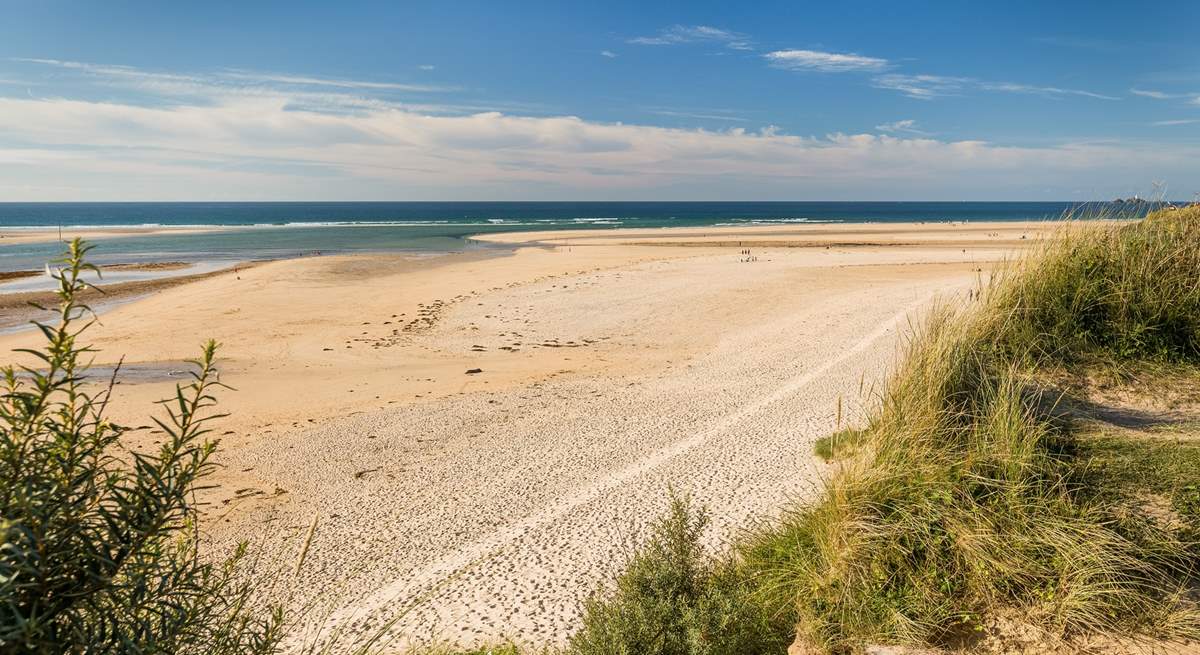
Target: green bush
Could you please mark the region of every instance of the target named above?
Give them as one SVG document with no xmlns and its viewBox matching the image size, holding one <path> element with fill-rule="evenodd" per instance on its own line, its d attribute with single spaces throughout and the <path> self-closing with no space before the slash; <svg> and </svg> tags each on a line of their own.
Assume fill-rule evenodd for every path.
<svg viewBox="0 0 1200 655">
<path fill-rule="evenodd" d="M 205 439 L 218 383 L 213 365 L 216 344 L 206 344 L 192 380 L 165 403 L 166 417 L 154 420 L 165 435 L 156 453 L 126 450 L 120 438 L 127 431 L 104 417 L 112 386 L 99 389 L 83 380 L 89 348 L 79 342 L 91 312 L 76 299 L 87 286 L 80 275 L 95 268 L 84 261 L 89 248 L 76 239 L 54 276 L 59 286 L 58 324 L 38 326 L 46 339 L 45 349 L 23 351 L 41 362 L 37 368 L 3 368 L 5 386 L 0 401 L 0 651 L 8 653 L 140 653 L 252 654 L 274 652 L 282 619 L 279 610 L 263 611 L 251 604 L 249 584 L 239 572 L 244 546 L 224 563 L 208 564 L 198 555 L 198 513 L 192 496 L 213 466 L 210 460 L 215 444 Z"/>
<path fill-rule="evenodd" d="M 626 571 L 620 575 L 613 593 L 587 602 L 582 628 L 571 640 L 569 652 L 580 655 L 740 655 L 763 652 L 777 652 L 785 649 L 790 625 L 772 625 L 760 606 L 756 605 L 744 579 L 732 561 L 714 559 L 705 553 L 699 541 L 707 521 L 703 513 L 692 508 L 686 498 L 672 496 L 669 512 L 655 524 L 650 541 L 634 555 Z"/>
</svg>

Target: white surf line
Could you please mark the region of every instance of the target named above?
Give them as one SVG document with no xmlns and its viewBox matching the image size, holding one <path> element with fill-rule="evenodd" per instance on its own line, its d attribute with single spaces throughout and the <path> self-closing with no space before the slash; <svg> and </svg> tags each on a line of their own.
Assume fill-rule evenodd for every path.
<svg viewBox="0 0 1200 655">
<path fill-rule="evenodd" d="M 664 447 L 612 474 L 560 500 L 551 507 L 531 515 L 499 531 L 491 536 L 448 554 L 425 568 L 407 582 L 399 580 L 379 589 L 355 604 L 332 613 L 326 623 L 327 629 L 347 621 L 367 619 L 389 604 L 397 602 L 408 611 L 413 610 L 412 601 L 405 598 L 425 597 L 416 604 L 425 604 L 437 596 L 436 591 L 448 578 L 461 575 L 464 571 L 498 554 L 528 531 L 559 518 L 617 486 L 634 479 L 695 448 L 744 419 L 793 394 L 841 364 L 866 350 L 935 296 L 947 290 L 943 289 L 928 294 L 910 304 L 837 356 L 791 379 L 770 394 L 745 405 L 692 436 Z"/>
</svg>

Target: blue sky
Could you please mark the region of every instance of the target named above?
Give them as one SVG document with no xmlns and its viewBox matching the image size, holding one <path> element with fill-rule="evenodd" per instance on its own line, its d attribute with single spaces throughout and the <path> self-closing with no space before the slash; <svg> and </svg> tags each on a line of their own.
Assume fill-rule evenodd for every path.
<svg viewBox="0 0 1200 655">
<path fill-rule="evenodd" d="M 1189 35 L 1200 16 L 1197 2 L 1000 2 L 684 3 L 609 2 L 209 3 L 59 2 L 0 1 L 0 200 L 617 199 L 1083 199 L 1150 193 L 1161 182 L 1171 197 L 1187 199 L 1200 190 L 1200 41 Z"/>
</svg>

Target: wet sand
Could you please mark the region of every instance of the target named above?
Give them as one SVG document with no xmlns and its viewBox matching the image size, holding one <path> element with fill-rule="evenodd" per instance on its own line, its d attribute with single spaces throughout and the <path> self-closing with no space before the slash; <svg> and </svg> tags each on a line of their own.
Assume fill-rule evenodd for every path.
<svg viewBox="0 0 1200 655">
<path fill-rule="evenodd" d="M 104 271 L 144 271 L 165 272 L 167 276 L 115 283 L 98 282 L 98 289 L 88 289 L 79 296 L 81 300 L 98 313 L 104 313 L 121 304 L 166 289 L 233 272 L 235 278 L 243 271 L 255 266 L 259 262 L 247 262 L 222 267 L 218 270 L 189 274 L 177 273 L 194 265 L 188 264 L 167 262 L 146 264 L 123 264 L 105 267 Z M 32 321 L 44 321 L 54 319 L 56 312 L 40 310 L 37 306 L 53 308 L 57 305 L 58 298 L 55 292 L 42 290 L 6 292 L 0 283 L 0 331 L 11 331 L 25 327 Z M 18 280 L 44 275 L 44 272 L 23 272 L 0 282 Z"/>
<path fill-rule="evenodd" d="M 714 549 L 739 526 L 816 492 L 823 469 L 811 454 L 812 441 L 835 428 L 839 398 L 849 421 L 858 416 L 886 371 L 905 325 L 936 296 L 967 303 L 965 292 L 995 264 L 1052 229 L 1044 223 L 963 225 L 813 226 L 679 230 L 620 230 L 487 235 L 515 247 L 513 253 L 473 252 L 427 258 L 379 255 L 279 261 L 167 288 L 107 312 L 93 334 L 101 363 L 125 358 L 142 366 L 191 358 L 207 336 L 222 341 L 221 378 L 238 390 L 222 392 L 220 471 L 207 495 L 207 538 L 214 553 L 248 537 L 261 556 L 260 569 L 287 571 L 277 584 L 324 629 L 337 623 L 360 635 L 402 609 L 401 642 L 434 638 L 466 645 L 507 637 L 529 644 L 562 643 L 574 625 L 582 598 L 610 580 L 665 504 L 668 485 L 695 495 L 714 515 L 707 541 Z M 150 379 L 122 386 L 114 417 L 140 426 L 151 401 L 170 392 L 171 381 Z M 314 517 L 317 529 L 299 577 L 289 572 Z M 36 341 L 27 334 L 0 337 L 4 351 Z M 128 438 L 132 446 L 154 441 L 147 429 Z"/>
</svg>

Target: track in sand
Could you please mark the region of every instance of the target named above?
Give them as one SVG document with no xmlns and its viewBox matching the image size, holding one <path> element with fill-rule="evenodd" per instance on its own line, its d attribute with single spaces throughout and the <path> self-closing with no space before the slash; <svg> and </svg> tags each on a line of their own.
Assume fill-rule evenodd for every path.
<svg viewBox="0 0 1200 655">
<path fill-rule="evenodd" d="M 249 468 L 288 491 L 287 502 L 266 505 L 235 515 L 228 534 L 264 533 L 263 552 L 281 567 L 291 563 L 313 516 L 319 517 L 316 534 L 295 587 L 297 604 L 310 604 L 314 623 L 364 635 L 402 611 L 395 628 L 407 640 L 435 640 L 467 645 L 508 637 L 527 644 L 563 643 L 577 623 L 581 602 L 615 575 L 666 504 L 668 486 L 690 494 L 713 515 L 708 544 L 715 548 L 742 526 L 775 513 L 788 500 L 812 497 L 824 470 L 812 455 L 812 442 L 835 428 L 839 402 L 859 409 L 886 372 L 909 316 L 936 294 L 959 290 L 973 279 L 965 267 L 914 267 L 897 276 L 895 267 L 814 267 L 783 257 L 759 265 L 730 266 L 723 260 L 705 257 L 575 276 L 569 289 L 559 281 L 520 286 L 451 310 L 423 339 L 442 348 L 484 340 L 476 327 L 521 310 L 577 341 L 612 338 L 611 352 L 644 350 L 656 363 L 651 367 L 622 367 L 610 374 L 553 377 L 527 386 L 491 392 L 478 378 L 462 394 L 339 419 L 242 450 L 229 465 Z M 590 355 L 582 348 L 564 350 L 564 366 Z"/>
</svg>

